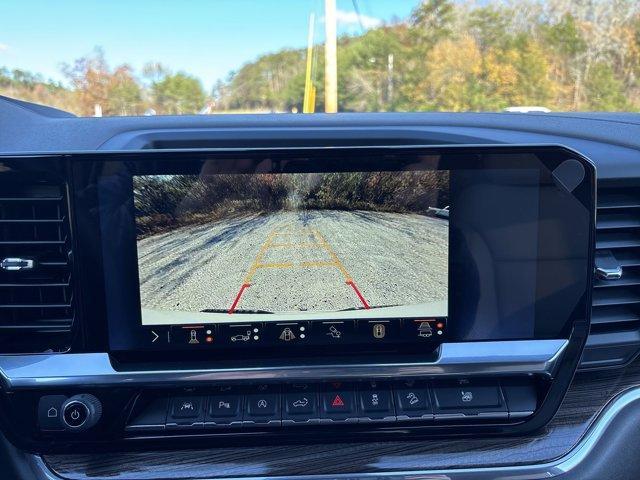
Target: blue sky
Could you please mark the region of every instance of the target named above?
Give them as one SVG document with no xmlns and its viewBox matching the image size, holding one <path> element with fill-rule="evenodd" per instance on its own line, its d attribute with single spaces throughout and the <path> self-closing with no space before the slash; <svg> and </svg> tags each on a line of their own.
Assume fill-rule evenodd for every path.
<svg viewBox="0 0 640 480">
<path fill-rule="evenodd" d="M 0 4 L 0 66 L 30 70 L 61 81 L 60 66 L 92 51 L 95 46 L 103 47 L 110 66 L 127 63 L 139 73 L 145 62 L 158 61 L 175 71 L 182 70 L 198 76 L 208 91 L 219 78 L 225 79 L 230 71 L 266 52 L 272 52 L 287 47 L 302 47 L 306 45 L 309 13 L 316 12 L 316 41 L 322 41 L 324 33 L 323 14 L 324 0 L 12 0 L 3 0 Z M 407 16 L 420 0 L 355 0 L 365 28 Z M 353 0 L 337 0 L 339 33 L 358 33 L 362 30 L 355 14 Z"/>
</svg>

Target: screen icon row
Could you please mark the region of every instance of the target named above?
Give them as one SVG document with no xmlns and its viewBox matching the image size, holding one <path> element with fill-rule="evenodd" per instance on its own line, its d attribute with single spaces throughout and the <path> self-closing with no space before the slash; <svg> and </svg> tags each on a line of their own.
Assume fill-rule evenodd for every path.
<svg viewBox="0 0 640 480">
<path fill-rule="evenodd" d="M 373 319 L 298 321 L 279 321 L 232 323 L 155 326 L 146 327 L 146 340 L 148 345 L 152 346 L 169 344 L 194 348 L 217 346 L 224 346 L 238 348 L 260 345 L 270 346 L 279 345 L 325 345 L 373 343 L 398 343 L 442 340 L 446 330 L 446 318 L 433 318 Z"/>
</svg>

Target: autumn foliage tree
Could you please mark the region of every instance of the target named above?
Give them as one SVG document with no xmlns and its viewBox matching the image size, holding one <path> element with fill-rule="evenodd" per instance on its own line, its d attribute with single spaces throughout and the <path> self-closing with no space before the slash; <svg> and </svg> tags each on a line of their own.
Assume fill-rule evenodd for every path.
<svg viewBox="0 0 640 480">
<path fill-rule="evenodd" d="M 446 0 L 423 0 L 406 20 L 370 30 L 361 36 L 340 38 L 338 49 L 339 75 L 339 110 L 346 111 L 498 111 L 510 106 L 542 106 L 561 111 L 602 110 L 640 110 L 640 2 L 629 0 L 603 0 L 580 2 L 569 0 L 491 0 L 482 3 Z M 286 111 L 296 106 L 289 97 L 277 94 L 299 80 L 304 67 L 304 57 L 301 49 L 297 60 L 290 51 L 264 56 L 242 67 L 222 87 L 221 105 L 225 105 L 225 98 L 235 98 L 234 107 Z M 284 84 L 270 85 L 265 81 L 279 61 L 285 61 L 297 74 Z M 320 101 L 322 81 L 316 84 Z"/>
<path fill-rule="evenodd" d="M 72 64 L 63 64 L 62 71 L 72 85 L 77 97 L 79 113 L 83 115 L 93 115 L 98 108 L 104 115 L 135 115 L 141 113 L 142 101 L 142 89 L 134 77 L 131 68 L 127 65 L 121 65 L 112 70 L 108 66 L 102 49 L 96 48 L 92 54 L 78 59 Z"/>
<path fill-rule="evenodd" d="M 543 106 L 558 111 L 640 111 L 640 1 L 634 0 L 422 0 L 407 18 L 367 30 L 358 35 L 344 36 L 338 40 L 338 72 L 339 110 L 350 112 L 373 111 L 499 111 L 511 106 Z M 225 79 L 218 81 L 209 96 L 197 78 L 186 72 L 175 72 L 155 62 L 146 65 L 138 77 L 129 65 L 108 66 L 103 50 L 99 49 L 61 68 L 68 82 L 54 82 L 29 72 L 0 68 L 0 93 L 55 106 L 82 115 L 93 115 L 99 107 L 104 115 L 167 114 L 193 114 L 201 111 L 264 112 L 301 112 L 305 85 L 306 49 L 288 49 L 268 53 L 240 66 Z M 324 46 L 319 42 L 314 49 L 312 80 L 316 88 L 316 111 L 323 111 L 324 81 Z"/>
</svg>

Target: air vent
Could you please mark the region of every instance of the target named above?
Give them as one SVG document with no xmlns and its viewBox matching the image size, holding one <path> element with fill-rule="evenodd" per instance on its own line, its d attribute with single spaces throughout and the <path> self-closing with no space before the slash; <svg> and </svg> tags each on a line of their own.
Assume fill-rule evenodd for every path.
<svg viewBox="0 0 640 480">
<path fill-rule="evenodd" d="M 52 183 L 29 184 L 12 181 L 0 183 L 0 352 L 38 352 L 65 351 L 69 346 L 74 315 L 71 281 L 71 244 L 66 192 L 64 185 Z"/>
<path fill-rule="evenodd" d="M 581 367 L 586 368 L 606 367 L 625 364 L 634 358 L 640 350 L 640 187 L 625 187 L 621 188 L 603 187 L 598 190 L 598 202 L 596 230 L 596 276 L 594 283 L 591 331 L 583 357 Z"/>
</svg>

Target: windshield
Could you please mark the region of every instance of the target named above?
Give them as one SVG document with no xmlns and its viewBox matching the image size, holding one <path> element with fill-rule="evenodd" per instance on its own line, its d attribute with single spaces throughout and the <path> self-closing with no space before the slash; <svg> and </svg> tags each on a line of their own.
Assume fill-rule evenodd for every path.
<svg viewBox="0 0 640 480">
<path fill-rule="evenodd" d="M 4 0 L 0 9 L 0 95 L 51 106 L 82 116 L 265 113 L 428 111 L 487 111 L 538 112 L 561 111 L 637 111 L 640 107 L 640 3 L 635 0 L 468 0 L 193 0 L 189 1 L 123 0 L 72 0 L 44 1 Z"/>
</svg>

